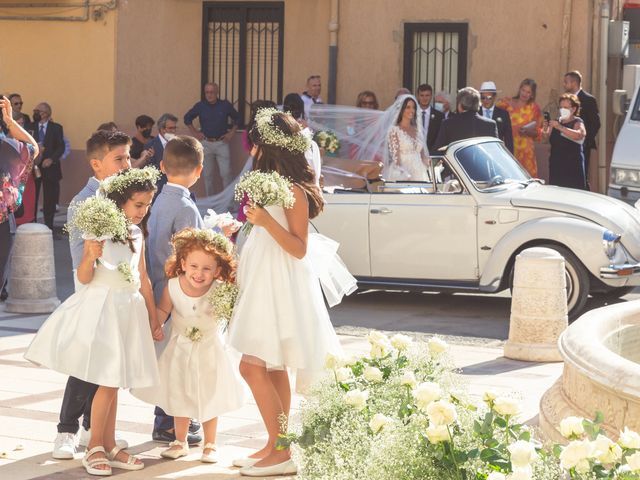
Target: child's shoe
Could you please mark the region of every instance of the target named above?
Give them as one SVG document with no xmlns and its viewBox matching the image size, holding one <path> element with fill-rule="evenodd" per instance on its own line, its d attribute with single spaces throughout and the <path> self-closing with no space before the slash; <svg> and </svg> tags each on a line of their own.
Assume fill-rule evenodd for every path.
<svg viewBox="0 0 640 480">
<path fill-rule="evenodd" d="M 176 459 L 185 456 L 189 454 L 189 447 L 187 442 L 176 440 L 168 444 L 170 448 L 160 453 L 163 458 Z M 175 446 L 179 446 L 182 448 L 171 448 Z"/>
<path fill-rule="evenodd" d="M 216 445 L 213 443 L 206 443 L 203 448 L 203 453 L 201 457 L 201 462 L 206 463 L 218 463 L 218 454 L 216 449 Z M 205 450 L 209 450 L 209 453 L 205 453 Z"/>
</svg>

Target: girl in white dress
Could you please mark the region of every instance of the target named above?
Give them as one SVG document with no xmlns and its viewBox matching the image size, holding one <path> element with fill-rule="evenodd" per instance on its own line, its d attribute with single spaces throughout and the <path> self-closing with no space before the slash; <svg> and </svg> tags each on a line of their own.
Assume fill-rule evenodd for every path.
<svg viewBox="0 0 640 480">
<path fill-rule="evenodd" d="M 243 354 L 239 370 L 251 389 L 268 433 L 268 440 L 266 446 L 247 458 L 234 460 L 233 465 L 243 467 L 240 471 L 242 475 L 258 477 L 296 473 L 296 468 L 290 457 L 289 450 L 276 450 L 275 444 L 289 413 L 291 393 L 287 368 L 297 372 L 297 379 L 322 372 L 327 353 L 340 354 L 341 350 L 325 305 L 317 272 L 307 254 L 313 242 L 308 242 L 309 219 L 319 214 L 323 205 L 321 193 L 314 181 L 314 173 L 306 161 L 304 154 L 309 141 L 301 132 L 301 128 L 291 115 L 273 110 L 269 122 L 259 122 L 251 132 L 257 169 L 266 172 L 275 171 L 292 181 L 295 203 L 289 210 L 275 205 L 264 208 L 253 205 L 246 207 L 246 217 L 253 226 L 241 252 L 238 270 L 239 295 L 229 329 L 229 344 Z M 346 292 L 339 288 L 341 295 Z"/>
<path fill-rule="evenodd" d="M 202 422 L 205 440 L 201 460 L 209 464 L 217 461 L 215 442 L 218 415 L 241 408 L 243 401 L 243 386 L 237 372 L 237 363 L 225 349 L 221 333 L 221 327 L 207 298 L 224 282 L 235 282 L 235 262 L 232 243 L 223 235 L 212 231 L 187 228 L 176 233 L 172 239 L 174 253 L 168 260 L 165 267 L 166 274 L 169 279 L 157 308 L 157 319 L 163 324 L 171 314 L 171 333 L 166 347 L 159 357 L 160 384 L 156 387 L 132 390 L 133 395 L 145 401 L 158 405 L 168 414 L 174 417 L 176 440 L 170 443 L 170 448 L 161 453 L 162 457 L 175 459 L 187 455 L 189 451 L 187 440 L 190 418 L 197 418 Z"/>
<path fill-rule="evenodd" d="M 100 191 L 117 204 L 131 223 L 129 238 L 122 243 L 112 240 L 85 240 L 83 258 L 77 270 L 77 278 L 81 286 L 45 322 L 32 342 L 25 356 L 28 360 L 56 371 L 99 385 L 92 404 L 91 417 L 91 438 L 82 462 L 89 474 L 104 476 L 112 474 L 112 467 L 137 471 L 145 466 L 140 460 L 116 446 L 115 434 L 118 388 L 149 387 L 160 382 L 153 341 L 162 339 L 162 329 L 157 321 L 151 286 L 145 267 L 143 234 L 154 194 L 158 174 L 150 175 L 149 170 L 127 169 L 105 180 Z"/>
<path fill-rule="evenodd" d="M 389 130 L 387 134 L 389 162 L 385 167 L 383 175 L 386 180 L 393 180 L 430 181 L 427 166 L 429 160 L 421 125 L 417 123 L 416 118 L 417 105 L 414 97 L 409 95 L 397 100 L 402 102 L 399 114 L 394 125 Z"/>
</svg>

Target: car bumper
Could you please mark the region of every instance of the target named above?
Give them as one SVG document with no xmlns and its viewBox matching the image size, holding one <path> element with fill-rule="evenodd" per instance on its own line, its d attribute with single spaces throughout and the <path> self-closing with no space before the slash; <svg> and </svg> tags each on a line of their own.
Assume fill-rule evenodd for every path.
<svg viewBox="0 0 640 480">
<path fill-rule="evenodd" d="M 600 277 L 604 279 L 628 279 L 632 278 L 636 279 L 640 279 L 640 262 L 635 264 L 628 264 L 610 265 L 606 267 L 600 267 Z"/>
</svg>

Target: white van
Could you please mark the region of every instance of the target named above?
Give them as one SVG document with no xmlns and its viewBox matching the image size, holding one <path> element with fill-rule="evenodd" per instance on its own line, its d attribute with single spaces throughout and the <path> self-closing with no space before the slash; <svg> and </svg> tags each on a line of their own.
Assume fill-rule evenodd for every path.
<svg viewBox="0 0 640 480">
<path fill-rule="evenodd" d="M 628 82 L 627 92 L 633 92 L 633 97 L 616 140 L 612 157 L 610 182 L 608 192 L 609 196 L 622 200 L 633 205 L 640 199 L 640 78 L 634 75 L 633 81 Z"/>
</svg>

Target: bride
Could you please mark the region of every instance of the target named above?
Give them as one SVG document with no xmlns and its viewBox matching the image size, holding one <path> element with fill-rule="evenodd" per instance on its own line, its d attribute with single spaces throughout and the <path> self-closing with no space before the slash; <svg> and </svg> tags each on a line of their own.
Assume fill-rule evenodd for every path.
<svg viewBox="0 0 640 480">
<path fill-rule="evenodd" d="M 413 95 L 400 95 L 387 110 L 381 111 L 345 106 L 315 104 L 310 111 L 309 126 L 315 131 L 330 131 L 336 134 L 341 144 L 338 157 L 347 157 L 353 160 L 382 161 L 384 165 L 383 176 L 386 180 L 398 180 L 429 181 L 430 176 L 428 172 L 429 154 L 426 145 L 426 139 L 421 122 L 417 121 L 417 101 Z"/>
<path fill-rule="evenodd" d="M 417 103 L 414 97 L 410 95 L 404 95 L 397 99 L 392 108 L 397 108 L 396 104 L 400 103 L 401 107 L 394 125 L 389 128 L 387 135 L 387 142 L 389 154 L 389 161 L 385 163 L 385 169 L 383 174 L 387 180 L 398 180 L 429 181 L 429 176 L 425 162 L 429 161 L 428 154 L 422 127 L 416 120 Z"/>
</svg>

